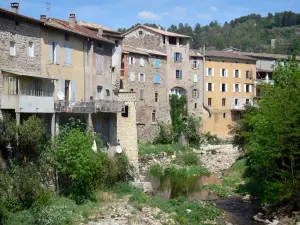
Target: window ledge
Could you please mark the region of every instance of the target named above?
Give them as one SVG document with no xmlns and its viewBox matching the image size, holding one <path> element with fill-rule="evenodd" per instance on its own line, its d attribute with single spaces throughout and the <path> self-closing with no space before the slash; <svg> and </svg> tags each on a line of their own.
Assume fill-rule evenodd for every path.
<svg viewBox="0 0 300 225">
<path fill-rule="evenodd" d="M 157 125 L 159 123 L 155 122 L 151 122 L 151 125 Z"/>
</svg>

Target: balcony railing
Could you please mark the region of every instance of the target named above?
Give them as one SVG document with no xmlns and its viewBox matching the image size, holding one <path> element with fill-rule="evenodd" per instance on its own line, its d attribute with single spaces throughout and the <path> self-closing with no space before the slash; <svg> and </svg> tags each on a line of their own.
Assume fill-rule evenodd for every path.
<svg viewBox="0 0 300 225">
<path fill-rule="evenodd" d="M 56 112 L 63 112 L 82 113 L 86 113 L 105 112 L 112 113 L 123 112 L 125 107 L 125 102 L 121 101 L 100 100 L 88 102 L 73 102 L 61 100 L 59 101 L 55 101 L 54 104 L 54 108 Z"/>
</svg>

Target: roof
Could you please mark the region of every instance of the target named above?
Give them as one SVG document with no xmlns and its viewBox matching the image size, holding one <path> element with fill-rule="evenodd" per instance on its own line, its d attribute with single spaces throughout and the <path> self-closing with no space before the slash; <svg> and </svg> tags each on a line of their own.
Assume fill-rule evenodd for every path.
<svg viewBox="0 0 300 225">
<path fill-rule="evenodd" d="M 138 54 L 147 55 L 154 55 L 163 56 L 167 56 L 166 54 L 158 51 L 141 48 L 138 48 L 126 45 L 123 45 L 123 52 L 129 53 L 129 52 Z"/>
<path fill-rule="evenodd" d="M 189 56 L 194 57 L 203 57 L 203 56 L 200 52 L 199 50 L 191 49 L 190 48 L 189 55 Z"/>
<path fill-rule="evenodd" d="M 264 69 L 256 68 L 256 72 L 268 73 L 272 73 L 273 71 L 272 70 L 268 70 Z"/>
<path fill-rule="evenodd" d="M 26 72 L 18 70 L 12 69 L 0 69 L 4 72 L 17 75 L 20 76 L 34 77 L 44 79 L 58 80 L 56 78 L 43 76 L 40 74 L 38 74 L 30 72 Z"/>
<path fill-rule="evenodd" d="M 139 28 L 142 28 L 150 30 L 156 33 L 158 33 L 166 36 L 175 37 L 190 38 L 192 37 L 180 34 L 167 31 L 166 31 L 159 29 L 144 25 L 139 25 L 134 28 L 123 34 L 123 36 L 124 36 L 133 31 Z"/>
<path fill-rule="evenodd" d="M 86 22 L 80 21 L 82 22 L 78 22 L 77 24 L 83 26 L 87 28 L 94 29 L 102 29 L 104 31 L 111 32 L 117 34 L 121 34 L 121 33 L 117 31 L 112 29 L 99 24 L 92 23 L 88 22 Z"/>
<path fill-rule="evenodd" d="M 69 25 L 69 22 L 62 20 L 54 18 L 50 18 L 45 22 L 45 26 L 46 25 L 63 30 L 70 32 L 86 37 L 102 41 L 110 43 L 115 44 L 114 42 L 107 39 L 101 36 L 98 36 L 95 32 L 88 29 L 80 25 L 77 24 L 76 23 L 74 28 Z"/>
<path fill-rule="evenodd" d="M 2 8 L 0 8 L 0 13 L 2 13 L 6 14 L 10 16 L 18 17 L 29 21 L 32 22 L 39 24 L 43 22 L 34 18 L 30 17 L 17 13 L 15 13 L 6 9 Z"/>
<path fill-rule="evenodd" d="M 241 54 L 252 57 L 259 58 L 277 59 L 280 59 L 285 60 L 289 59 L 290 56 L 288 55 L 278 54 L 262 53 L 257 53 L 241 52 Z M 296 56 L 296 60 L 300 61 L 300 56 Z"/>
<path fill-rule="evenodd" d="M 256 61 L 256 59 L 249 57 L 240 53 L 233 52 L 229 51 L 221 51 L 215 50 L 205 51 L 205 57 L 221 58 L 234 59 L 245 60 L 252 61 Z"/>
</svg>

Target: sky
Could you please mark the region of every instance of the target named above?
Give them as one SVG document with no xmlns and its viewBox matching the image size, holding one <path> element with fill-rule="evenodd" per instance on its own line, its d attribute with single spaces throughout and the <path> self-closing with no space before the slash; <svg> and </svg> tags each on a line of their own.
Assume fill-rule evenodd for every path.
<svg viewBox="0 0 300 225">
<path fill-rule="evenodd" d="M 273 13 L 278 12 L 287 11 L 300 12 L 300 0 L 71 0 L 16 0 L 20 3 L 19 13 L 38 19 L 41 14 L 45 14 L 49 17 L 54 17 L 65 20 L 68 20 L 70 12 L 74 12 L 78 21 L 92 22 L 104 25 L 113 29 L 124 28 L 128 28 L 137 23 L 156 23 L 161 25 L 166 28 L 173 24 L 177 25 L 181 22 L 194 26 L 197 22 L 202 25 L 206 25 L 215 20 L 222 24 L 235 18 L 253 13 L 258 13 L 264 16 L 269 12 Z M 15 0 L 0 0 L 0 8 L 10 8 L 10 2 Z M 50 11 L 47 10 L 46 2 L 50 2 Z"/>
</svg>

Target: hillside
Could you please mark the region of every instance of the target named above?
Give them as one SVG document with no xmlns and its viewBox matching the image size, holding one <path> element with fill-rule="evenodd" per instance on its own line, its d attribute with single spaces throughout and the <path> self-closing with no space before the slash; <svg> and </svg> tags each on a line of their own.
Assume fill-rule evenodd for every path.
<svg viewBox="0 0 300 225">
<path fill-rule="evenodd" d="M 300 14 L 289 11 L 284 12 L 274 14 L 270 13 L 265 18 L 258 14 L 252 14 L 235 19 L 229 22 L 226 22 L 222 25 L 216 21 L 212 21 L 209 25 L 203 26 L 197 23 L 194 28 L 187 24 L 172 25 L 166 30 L 174 32 L 188 35 L 192 37 L 191 47 L 197 49 L 204 45 L 211 49 L 221 50 L 230 46 L 241 49 L 242 51 L 290 54 L 296 51 L 300 51 Z M 119 31 L 124 32 L 136 26 L 137 24 L 128 29 L 124 28 L 119 29 Z M 271 46 L 271 39 L 276 39 L 272 49 Z M 150 26 L 157 27 L 160 25 L 154 24 L 144 24 Z"/>
</svg>

